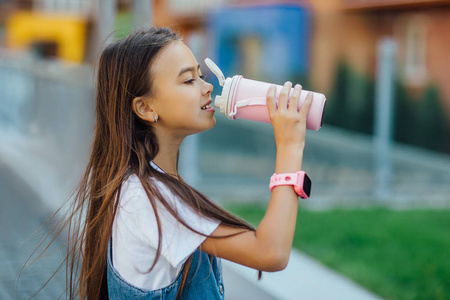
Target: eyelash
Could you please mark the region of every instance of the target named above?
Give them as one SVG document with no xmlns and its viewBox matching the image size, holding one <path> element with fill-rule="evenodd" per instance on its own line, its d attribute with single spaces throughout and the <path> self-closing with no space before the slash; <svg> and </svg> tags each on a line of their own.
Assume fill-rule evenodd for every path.
<svg viewBox="0 0 450 300">
<path fill-rule="evenodd" d="M 195 80 L 196 79 L 191 79 L 187 81 L 186 80 L 185 84 L 192 84 Z M 206 75 L 200 75 L 199 78 L 203 80 L 204 80 L 206 79 Z"/>
</svg>

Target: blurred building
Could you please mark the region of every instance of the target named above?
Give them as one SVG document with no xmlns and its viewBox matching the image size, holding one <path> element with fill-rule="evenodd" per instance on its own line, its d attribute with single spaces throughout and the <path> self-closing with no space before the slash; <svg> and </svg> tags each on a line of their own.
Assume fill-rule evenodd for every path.
<svg viewBox="0 0 450 300">
<path fill-rule="evenodd" d="M 181 33 L 185 42 L 191 49 L 198 58 L 205 57 L 210 50 L 210 44 L 208 36 L 208 15 L 220 10 L 229 4 L 230 0 L 194 0 L 190 1 L 180 0 L 153 0 L 154 7 L 153 16 L 154 25 L 160 27 L 169 27 Z"/>
<path fill-rule="evenodd" d="M 337 126 L 370 134 L 373 130 L 373 113 L 378 42 L 384 37 L 390 37 L 397 42 L 395 97 L 395 140 L 450 153 L 450 0 L 281 0 L 151 0 L 153 14 L 148 18 L 155 26 L 168 26 L 182 33 L 186 42 L 200 61 L 208 56 L 215 60 L 227 76 L 238 74 L 251 78 L 279 83 L 289 80 L 301 83 L 305 88 L 325 93 L 329 101 L 324 121 Z M 0 36 L 2 44 L 14 49 L 31 49 L 42 57 L 57 57 L 74 62 L 95 61 L 99 41 L 97 29 L 99 22 L 99 3 L 111 3 L 103 0 L 0 0 Z M 119 13 L 126 12 L 127 18 L 122 19 L 124 23 L 132 23 L 131 0 L 114 0 Z"/>
<path fill-rule="evenodd" d="M 28 51 L 32 52 L 35 56 L 45 58 L 56 58 L 66 61 L 78 63 L 95 61 L 96 52 L 104 37 L 100 36 L 98 28 L 100 21 L 100 15 L 106 3 L 116 9 L 129 8 L 132 0 L 112 0 L 110 3 L 100 0 L 5 0 L 0 2 L 0 33 L 1 45 L 13 50 Z M 110 23 L 114 24 L 115 14 L 111 14 L 112 19 Z"/>
<path fill-rule="evenodd" d="M 315 85 L 321 90 L 328 91 L 332 88 L 334 69 L 339 60 L 343 60 L 358 72 L 374 75 L 377 43 L 382 36 L 391 36 L 398 42 L 398 71 L 402 81 L 412 92 L 419 92 L 432 81 L 440 85 L 445 98 L 444 105 L 450 118 L 450 41 L 450 1 L 416 0 L 373 0 L 369 1 L 347 0 L 310 1 L 315 12 L 312 77 Z"/>
<path fill-rule="evenodd" d="M 310 56 L 309 50 L 310 46 L 310 16 L 309 9 L 298 2 L 279 2 L 270 4 L 232 6 L 211 14 L 208 19 L 212 49 L 211 54 L 219 65 L 226 76 L 232 76 L 236 74 L 241 74 L 248 78 L 263 80 L 283 84 L 287 79 L 297 83 L 303 81 L 307 75 L 308 71 Z"/>
<path fill-rule="evenodd" d="M 374 78 L 376 73 L 377 49 L 378 42 L 384 37 L 391 37 L 397 43 L 395 98 L 395 137 L 397 141 L 414 144 L 441 151 L 450 152 L 450 1 L 434 0 L 316 0 L 310 2 L 314 12 L 311 72 L 311 82 L 315 89 L 325 92 L 330 98 L 328 120 L 339 126 L 368 133 L 372 133 L 373 115 Z"/>
<path fill-rule="evenodd" d="M 218 64 L 226 76 L 240 74 L 250 78 L 275 82 L 281 84 L 286 80 L 297 81 L 303 81 L 308 73 L 310 57 L 310 33 L 311 15 L 307 1 L 235 1 L 227 0 L 206 1 L 202 0 L 192 1 L 173 0 L 165 1 L 155 1 L 155 12 L 154 16 L 155 24 L 159 26 L 169 26 L 181 31 L 187 44 L 195 51 L 199 59 L 209 56 Z M 213 78 L 212 82 L 217 83 Z"/>
<path fill-rule="evenodd" d="M 13 1 L 6 1 L 2 5 L 8 7 L 8 14 L 2 16 L 2 23 L 4 27 L 4 43 L 8 48 L 20 50 L 31 50 L 36 55 L 44 57 L 57 57 L 67 61 L 78 62 L 83 62 L 85 55 L 86 43 L 86 39 L 91 21 L 93 20 L 94 2 L 87 0 L 60 0 L 56 1 L 40 0 L 17 0 Z"/>
</svg>

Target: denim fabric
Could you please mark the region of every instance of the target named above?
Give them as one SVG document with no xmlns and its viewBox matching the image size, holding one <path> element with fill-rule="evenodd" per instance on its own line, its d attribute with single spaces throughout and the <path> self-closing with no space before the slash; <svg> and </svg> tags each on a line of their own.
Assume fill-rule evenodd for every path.
<svg viewBox="0 0 450 300">
<path fill-rule="evenodd" d="M 221 260 L 197 249 L 194 253 L 193 258 L 181 299 L 185 300 L 204 299 L 212 300 L 217 299 L 224 300 L 224 289 L 223 284 Z M 107 279 L 109 299 L 113 300 L 118 299 L 122 300 L 135 299 L 143 300 L 158 299 L 175 299 L 179 288 L 181 284 L 182 276 L 185 266 L 181 270 L 174 282 L 168 286 L 160 289 L 151 291 L 142 289 L 134 286 L 121 277 L 112 264 L 112 251 L 110 242 L 107 258 Z"/>
</svg>

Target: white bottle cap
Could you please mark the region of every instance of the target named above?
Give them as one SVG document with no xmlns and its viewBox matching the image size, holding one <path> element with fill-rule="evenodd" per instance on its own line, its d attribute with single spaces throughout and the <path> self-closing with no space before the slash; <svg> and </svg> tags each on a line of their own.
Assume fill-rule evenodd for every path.
<svg viewBox="0 0 450 300">
<path fill-rule="evenodd" d="M 220 86 L 224 86 L 225 82 L 225 77 L 221 70 L 220 69 L 211 59 L 207 58 L 206 57 L 205 62 L 208 67 L 217 77 L 219 81 Z"/>
<path fill-rule="evenodd" d="M 232 81 L 232 78 L 227 78 L 224 82 L 223 86 L 222 93 L 221 95 L 217 95 L 215 99 L 214 106 L 220 108 L 220 112 L 226 115 L 227 115 L 229 108 L 228 110 L 229 103 L 230 89 Z"/>
<path fill-rule="evenodd" d="M 221 95 L 216 95 L 214 106 L 220 108 L 220 112 L 226 115 L 226 117 L 233 120 L 236 113 L 233 109 L 232 105 L 233 99 L 232 99 L 236 85 L 242 76 L 240 75 L 236 75 L 231 78 L 225 78 L 225 77 L 219 67 L 210 59 L 206 57 L 205 62 L 208 67 L 217 77 L 219 81 L 219 84 L 223 87 Z"/>
</svg>

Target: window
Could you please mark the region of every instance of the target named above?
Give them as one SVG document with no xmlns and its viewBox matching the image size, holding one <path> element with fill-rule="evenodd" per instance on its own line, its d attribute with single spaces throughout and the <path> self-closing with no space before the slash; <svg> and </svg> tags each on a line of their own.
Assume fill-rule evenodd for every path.
<svg viewBox="0 0 450 300">
<path fill-rule="evenodd" d="M 403 47 L 402 54 L 403 58 L 402 71 L 405 82 L 409 85 L 420 86 L 425 83 L 427 76 L 427 26 L 425 17 L 421 15 L 414 15 L 412 16 L 408 16 L 403 19 L 400 26 L 400 31 Z"/>
</svg>

